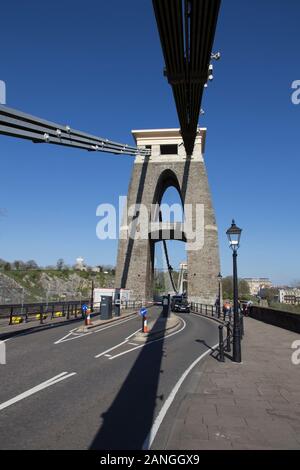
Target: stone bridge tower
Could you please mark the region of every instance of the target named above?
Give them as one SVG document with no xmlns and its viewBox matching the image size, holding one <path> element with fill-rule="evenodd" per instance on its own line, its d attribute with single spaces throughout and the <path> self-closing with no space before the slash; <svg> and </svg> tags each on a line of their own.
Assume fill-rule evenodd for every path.
<svg viewBox="0 0 300 470">
<path fill-rule="evenodd" d="M 156 241 L 164 239 L 180 239 L 187 244 L 188 284 L 189 300 L 196 302 L 213 304 L 217 298 L 218 286 L 217 276 L 220 270 L 217 227 L 203 158 L 205 147 L 206 129 L 198 129 L 194 150 L 191 158 L 186 155 L 179 129 L 160 129 L 156 130 L 138 130 L 132 131 L 138 147 L 146 147 L 151 149 L 151 155 L 147 157 L 137 155 L 134 166 L 129 187 L 127 203 L 128 212 L 124 212 L 120 235 L 117 262 L 115 286 L 130 289 L 132 293 L 132 298 L 143 300 L 152 300 L 152 293 L 154 262 L 154 247 Z M 151 205 L 160 204 L 165 191 L 169 186 L 173 186 L 178 190 L 184 209 L 188 204 L 192 211 L 190 219 L 193 230 L 187 230 L 185 225 L 180 227 L 170 226 L 166 228 L 163 223 L 157 222 L 155 235 L 151 226 L 146 235 L 142 234 L 143 230 L 141 216 L 143 211 L 140 205 L 147 208 L 150 217 Z M 131 237 L 127 237 L 129 227 L 131 232 Z M 195 244 L 195 235 L 199 241 Z M 130 207 L 135 209 L 130 212 Z"/>
</svg>

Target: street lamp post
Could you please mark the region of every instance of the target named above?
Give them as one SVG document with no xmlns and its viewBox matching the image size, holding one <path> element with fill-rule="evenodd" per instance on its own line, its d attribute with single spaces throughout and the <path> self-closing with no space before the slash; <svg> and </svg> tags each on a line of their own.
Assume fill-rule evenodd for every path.
<svg viewBox="0 0 300 470">
<path fill-rule="evenodd" d="M 92 314 L 94 311 L 94 281 L 95 273 L 92 273 L 92 277 L 91 294 L 91 300 L 90 305 L 91 303 L 90 308 Z"/>
<path fill-rule="evenodd" d="M 237 252 L 239 245 L 242 229 L 236 226 L 234 219 L 231 226 L 226 233 L 228 237 L 230 247 L 233 252 L 233 293 L 234 303 L 233 307 L 234 311 L 233 339 L 233 361 L 241 364 L 241 334 L 239 313 L 238 304 L 238 287 L 237 264 Z"/>
<path fill-rule="evenodd" d="M 217 277 L 218 281 L 219 292 L 218 295 L 218 317 L 219 319 L 221 315 L 222 297 L 223 297 L 222 292 L 222 276 L 220 272 Z"/>
</svg>

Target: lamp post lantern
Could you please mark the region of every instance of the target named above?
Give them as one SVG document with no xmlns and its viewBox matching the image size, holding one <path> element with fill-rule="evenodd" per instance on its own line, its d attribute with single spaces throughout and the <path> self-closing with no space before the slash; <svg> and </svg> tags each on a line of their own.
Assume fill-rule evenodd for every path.
<svg viewBox="0 0 300 470">
<path fill-rule="evenodd" d="M 226 232 L 229 242 L 230 247 L 233 252 L 233 295 L 234 303 L 233 307 L 234 311 L 233 339 L 233 361 L 240 363 L 241 361 L 241 334 L 239 313 L 238 304 L 238 287 L 237 264 L 237 251 L 239 247 L 240 240 L 242 229 L 236 226 L 235 221 L 233 220 L 230 228 Z"/>
<path fill-rule="evenodd" d="M 222 291 L 222 276 L 220 272 L 217 277 L 218 281 L 218 286 L 219 290 L 218 295 L 218 317 L 219 319 L 221 315 L 222 301 L 222 296 L 223 298 Z"/>
</svg>

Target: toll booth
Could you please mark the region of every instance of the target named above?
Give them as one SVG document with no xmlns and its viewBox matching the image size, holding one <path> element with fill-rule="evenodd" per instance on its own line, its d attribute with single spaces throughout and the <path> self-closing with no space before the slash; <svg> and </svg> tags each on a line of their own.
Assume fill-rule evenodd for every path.
<svg viewBox="0 0 300 470">
<path fill-rule="evenodd" d="M 101 320 L 105 320 L 113 318 L 112 317 L 112 297 L 110 296 L 101 296 L 100 313 Z"/>
</svg>

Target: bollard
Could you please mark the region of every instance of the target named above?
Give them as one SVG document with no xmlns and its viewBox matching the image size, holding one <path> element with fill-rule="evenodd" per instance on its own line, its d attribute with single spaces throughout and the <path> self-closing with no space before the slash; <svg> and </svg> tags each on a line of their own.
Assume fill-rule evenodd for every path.
<svg viewBox="0 0 300 470">
<path fill-rule="evenodd" d="M 40 324 L 43 324 L 43 319 L 44 309 L 43 305 L 41 305 L 40 312 Z"/>
<path fill-rule="evenodd" d="M 219 357 L 220 362 L 225 362 L 224 352 L 224 348 L 223 331 L 223 325 L 219 325 Z"/>
<path fill-rule="evenodd" d="M 226 326 L 227 328 L 227 336 L 226 341 L 227 339 L 226 350 L 227 352 L 231 352 L 231 338 L 230 334 L 231 336 L 230 326 L 230 322 L 227 322 Z"/>
</svg>

